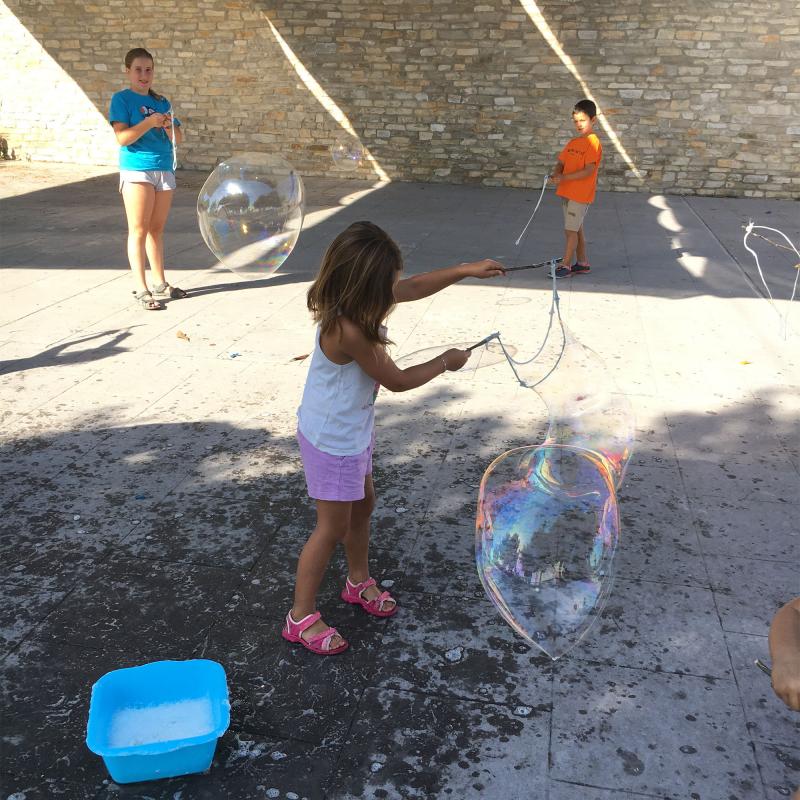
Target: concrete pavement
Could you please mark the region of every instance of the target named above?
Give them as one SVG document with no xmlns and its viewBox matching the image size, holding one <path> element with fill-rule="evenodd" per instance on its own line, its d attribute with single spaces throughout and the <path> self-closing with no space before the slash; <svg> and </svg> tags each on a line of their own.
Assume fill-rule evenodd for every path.
<svg viewBox="0 0 800 800">
<path fill-rule="evenodd" d="M 785 710 L 752 659 L 768 659 L 766 632 L 773 611 L 800 591 L 800 316 L 786 340 L 741 244 L 741 224 L 751 217 L 800 239 L 800 216 L 796 202 L 601 193 L 586 222 L 593 272 L 559 283 L 562 315 L 580 340 L 597 351 L 637 412 L 637 444 L 620 497 L 623 526 L 614 590 L 601 624 L 565 659 L 552 665 L 511 632 L 485 597 L 473 564 L 475 490 L 489 461 L 512 446 L 537 442 L 546 421 L 545 408 L 501 365 L 441 378 L 413 393 L 379 396 L 373 574 L 397 596 L 403 611 L 388 622 L 369 619 L 336 601 L 343 565 L 338 558 L 321 592 L 321 610 L 352 642 L 348 655 L 326 661 L 287 647 L 277 634 L 290 600 L 296 555 L 314 522 L 293 433 L 300 394 L 313 335 L 303 296 L 327 242 L 352 220 L 368 218 L 384 226 L 402 245 L 409 273 L 489 255 L 514 264 L 561 254 L 561 209 L 549 193 L 521 250 L 513 246 L 538 193 L 456 186 L 309 180 L 307 223 L 291 258 L 272 280 L 242 281 L 216 265 L 198 233 L 194 205 L 204 175 L 183 172 L 167 235 L 169 278 L 192 294 L 156 314 L 135 307 L 124 252 L 125 223 L 114 174 L 83 168 L 1 163 L 0 433 L 3 471 L 0 600 L 0 671 L 4 707 L 0 775 L 2 798 L 373 798 L 780 798 L 800 783 L 800 716 Z M 118 787 L 83 743 L 90 686 L 105 671 L 146 661 L 202 655 L 225 665 L 232 694 L 232 720 L 209 775 Z M 523 353 L 534 351 L 546 326 L 550 286 L 538 271 L 492 281 L 466 281 L 430 299 L 398 307 L 389 322 L 396 353 L 477 340 L 497 329 Z M 778 295 L 788 296 L 791 259 L 761 243 Z"/>
</svg>

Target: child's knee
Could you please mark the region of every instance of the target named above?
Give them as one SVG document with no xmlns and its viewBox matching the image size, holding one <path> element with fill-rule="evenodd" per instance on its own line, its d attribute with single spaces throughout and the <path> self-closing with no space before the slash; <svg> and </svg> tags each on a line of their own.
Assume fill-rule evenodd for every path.
<svg viewBox="0 0 800 800">
<path fill-rule="evenodd" d="M 339 544 L 342 543 L 348 532 L 348 528 L 338 525 L 322 524 L 318 523 L 316 529 L 317 535 L 321 537 L 329 546 L 334 547 Z"/>
</svg>

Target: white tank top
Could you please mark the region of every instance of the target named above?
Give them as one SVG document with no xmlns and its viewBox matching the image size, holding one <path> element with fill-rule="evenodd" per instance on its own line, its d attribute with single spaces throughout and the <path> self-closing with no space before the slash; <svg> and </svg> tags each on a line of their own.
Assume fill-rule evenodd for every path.
<svg viewBox="0 0 800 800">
<path fill-rule="evenodd" d="M 324 452 L 334 455 L 354 455 L 362 452 L 370 445 L 374 426 L 374 402 L 381 384 L 368 376 L 355 361 L 342 365 L 336 364 L 329 360 L 320 347 L 320 330 L 318 326 L 302 400 L 297 412 L 299 430 L 311 444 Z"/>
</svg>

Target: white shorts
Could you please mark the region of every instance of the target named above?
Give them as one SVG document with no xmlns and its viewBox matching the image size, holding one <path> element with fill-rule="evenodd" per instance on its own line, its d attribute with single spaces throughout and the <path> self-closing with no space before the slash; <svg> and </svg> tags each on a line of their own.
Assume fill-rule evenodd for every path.
<svg viewBox="0 0 800 800">
<path fill-rule="evenodd" d="M 121 193 L 125 183 L 146 183 L 152 185 L 157 192 L 162 191 L 171 191 L 176 189 L 176 180 L 173 172 L 166 170 L 150 170 L 146 171 L 120 170 L 120 177 L 119 190 Z"/>
</svg>

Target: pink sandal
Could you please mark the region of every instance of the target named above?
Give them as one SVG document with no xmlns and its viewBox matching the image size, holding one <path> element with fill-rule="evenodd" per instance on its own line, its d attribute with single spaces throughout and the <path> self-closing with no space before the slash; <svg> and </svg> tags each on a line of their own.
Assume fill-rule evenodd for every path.
<svg viewBox="0 0 800 800">
<path fill-rule="evenodd" d="M 330 643 L 333 638 L 339 632 L 334 628 L 330 627 L 305 639 L 300 634 L 320 619 L 321 613 L 317 611 L 295 622 L 290 611 L 287 615 L 285 625 L 281 632 L 282 637 L 289 642 L 302 644 L 307 649 L 316 654 L 323 655 L 333 655 L 341 653 L 348 648 L 349 644 L 346 640 L 337 647 L 331 648 Z"/>
<path fill-rule="evenodd" d="M 376 585 L 376 581 L 370 577 L 365 581 L 358 584 L 353 584 L 348 577 L 346 581 L 346 585 L 341 594 L 341 599 L 348 603 L 360 605 L 365 612 L 378 617 L 389 617 L 393 615 L 397 612 L 397 603 L 387 590 L 379 595 L 379 596 L 368 601 L 363 598 L 363 593 L 369 588 Z M 384 610 L 383 605 L 388 602 L 395 603 L 391 609 Z"/>
</svg>

